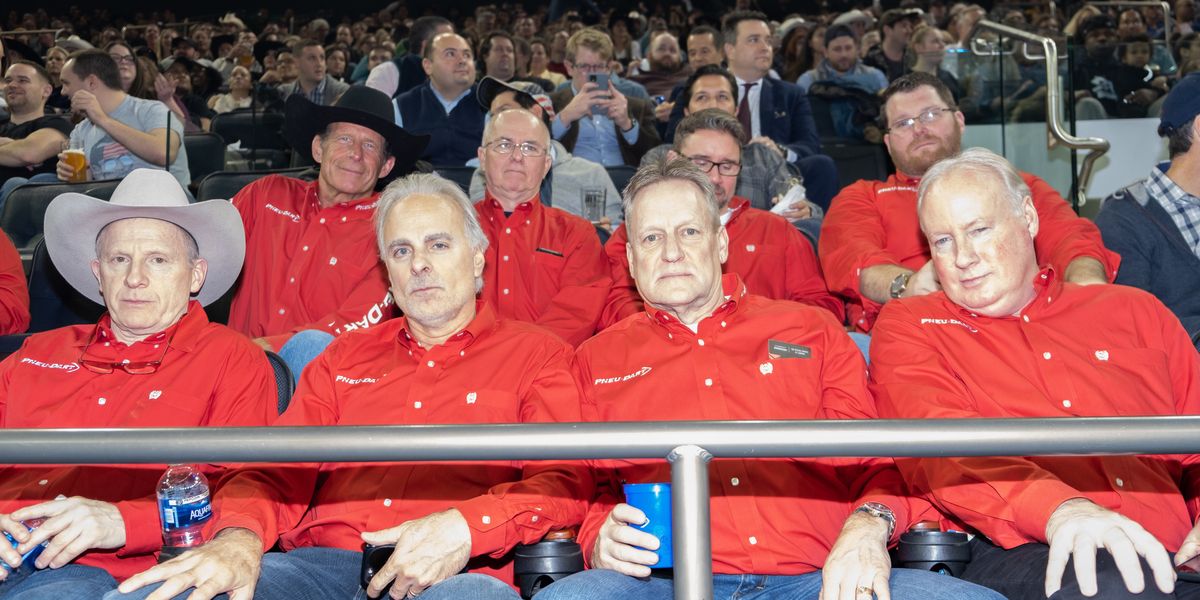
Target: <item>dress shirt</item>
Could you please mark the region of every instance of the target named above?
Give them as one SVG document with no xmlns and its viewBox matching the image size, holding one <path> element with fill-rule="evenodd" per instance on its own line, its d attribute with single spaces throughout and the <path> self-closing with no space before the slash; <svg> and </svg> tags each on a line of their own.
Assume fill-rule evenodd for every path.
<svg viewBox="0 0 1200 600">
<path fill-rule="evenodd" d="M 379 259 L 374 223 L 378 193 L 322 209 L 317 197 L 319 182 L 270 175 L 243 188 L 232 200 L 241 215 L 246 232 L 247 250 L 240 286 L 234 297 L 229 318 L 230 326 L 252 337 L 265 337 L 277 349 L 295 332 L 315 328 L 336 335 L 355 329 L 370 327 L 392 316 L 392 302 L 385 269 Z"/>
<path fill-rule="evenodd" d="M 262 350 L 240 334 L 208 320 L 199 303 L 192 301 L 182 319 L 167 329 L 128 346 L 114 338 L 107 315 L 96 325 L 77 325 L 35 334 L 15 353 L 0 363 L 0 426 L 7 428 L 128 428 L 268 425 L 276 416 L 276 396 L 273 372 Z M 19 508 L 50 501 L 59 496 L 80 496 L 116 505 L 125 524 L 126 546 L 116 550 L 96 550 L 83 553 L 74 563 L 104 569 L 120 581 L 153 565 L 162 541 L 155 487 L 167 464 L 89 466 L 63 465 L 15 465 L 0 467 L 0 513 L 7 514 Z M 79 364 L 86 348 L 90 360 L 144 362 L 162 360 L 156 372 L 132 375 L 117 367 L 107 374 L 97 373 Z M 211 484 L 216 484 L 222 469 L 205 466 Z"/>
<path fill-rule="evenodd" d="M 1046 267 L 1034 278 L 1035 298 L 1018 315 L 996 318 L 978 316 L 952 303 L 942 292 L 887 303 L 880 314 L 871 342 L 871 388 L 883 418 L 1018 418 L 1200 415 L 1200 358 L 1175 316 L 1147 292 L 1119 285 L 1083 286 L 1062 282 L 1055 271 Z M 1047 519 L 1062 502 L 1083 497 L 1140 523 L 1171 551 L 1177 550 L 1200 512 L 1198 455 L 1182 456 L 996 457 L 897 460 L 914 492 L 926 495 L 957 523 L 1007 549 L 1031 542 L 1044 542 Z"/>
<path fill-rule="evenodd" d="M 577 345 L 590 337 L 596 330 L 611 284 L 608 266 L 594 227 L 590 222 L 559 209 L 543 205 L 538 196 L 519 204 L 510 216 L 490 194 L 485 192 L 485 198 L 475 204 L 481 225 L 490 242 L 485 255 L 484 285 L 480 296 L 494 306 L 501 317 L 535 323 L 553 332 L 572 345 Z"/>
<path fill-rule="evenodd" d="M 863 269 L 877 265 L 896 265 L 916 271 L 930 260 L 928 243 L 920 228 L 917 211 L 917 191 L 920 180 L 898 172 L 884 181 L 859 181 L 843 189 L 833 201 L 824 221 L 819 243 L 819 255 L 829 290 L 848 299 L 850 323 L 860 331 L 870 331 L 881 306 L 860 293 L 860 274 Z M 1116 276 L 1121 257 L 1104 247 L 1099 231 L 1091 221 L 1077 216 L 1067 202 L 1047 183 L 1033 175 L 1022 172 L 1022 177 L 1030 189 L 1040 225 L 1035 244 L 1038 260 L 1063 272 L 1072 260 L 1082 257 L 1093 257 L 1101 263 L 1110 283 Z"/>
<path fill-rule="evenodd" d="M 30 322 L 30 299 L 25 273 L 20 256 L 11 240 L 4 232 L 0 230 L 0 335 L 21 333 L 28 329 Z"/>
<path fill-rule="evenodd" d="M 728 273 L 721 279 L 727 300 L 692 330 L 667 313 L 653 309 L 604 330 L 579 348 L 573 365 L 582 390 L 584 419 L 592 421 L 875 419 L 875 409 L 865 386 L 865 361 L 841 326 L 823 309 L 749 295 L 737 275 Z M 891 459 L 825 458 L 817 459 L 717 459 L 710 464 L 712 555 L 714 573 L 799 574 L 820 570 L 848 515 L 865 501 L 881 502 L 896 512 L 896 535 L 906 530 L 919 508 L 906 498 L 900 475 Z M 601 524 L 621 496 L 620 483 L 670 482 L 670 466 L 663 460 L 594 461 L 602 492 L 590 508 L 579 538 L 586 557 L 590 557 Z"/>
<path fill-rule="evenodd" d="M 474 89 L 470 87 L 454 98 L 446 98 L 431 83 L 430 88 L 434 96 L 443 107 L 447 115 Z M 392 101 L 396 125 L 403 128 L 404 126 L 403 120 L 398 102 Z"/>
<path fill-rule="evenodd" d="M 618 129 L 615 123 L 606 115 L 593 115 L 589 113 L 577 121 L 580 128 L 578 137 L 573 151 L 575 156 L 606 166 L 625 165 L 616 137 Z M 627 144 L 633 145 L 637 142 L 640 130 L 639 121 L 631 117 L 632 126 L 629 130 L 619 132 Z M 551 122 L 552 139 L 561 140 L 571 126 L 562 122 L 560 115 Z M 579 92 L 572 83 L 571 89 L 573 94 L 577 96 Z"/>
<path fill-rule="evenodd" d="M 471 556 L 488 558 L 468 565 L 474 571 L 494 575 L 503 581 L 512 582 L 511 561 L 499 561 L 518 543 L 535 543 L 549 531 L 576 525 L 584 514 L 585 494 L 593 485 L 587 469 L 557 463 L 485 462 L 361 464 L 328 463 L 248 468 L 234 473 L 217 497 L 212 532 L 228 527 L 244 527 L 260 535 L 266 551 L 279 535 L 283 550 L 315 546 L 361 551 L 361 532 L 380 530 L 455 507 L 463 514 L 471 531 Z M 411 338 L 406 317 L 338 338 L 305 369 L 290 408 L 276 421 L 279 426 L 481 424 L 580 421 L 578 392 L 569 370 L 569 346 L 541 329 L 518 321 L 500 320 L 486 303 L 477 302 L 477 314 L 468 326 L 439 345 L 426 349 Z"/>
<path fill-rule="evenodd" d="M 796 301 L 827 309 L 840 323 L 844 318 L 843 303 L 826 289 L 820 266 L 811 243 L 794 226 L 781 216 L 751 207 L 746 199 L 735 196 L 731 201 L 725 225 L 729 238 L 729 255 L 723 266 L 723 272 L 739 274 L 750 293 L 774 299 Z M 629 271 L 626 249 L 628 232 L 623 224 L 613 234 L 605 245 L 613 283 L 601 322 L 601 327 L 607 327 L 628 316 L 644 310 L 643 302 Z"/>
</svg>

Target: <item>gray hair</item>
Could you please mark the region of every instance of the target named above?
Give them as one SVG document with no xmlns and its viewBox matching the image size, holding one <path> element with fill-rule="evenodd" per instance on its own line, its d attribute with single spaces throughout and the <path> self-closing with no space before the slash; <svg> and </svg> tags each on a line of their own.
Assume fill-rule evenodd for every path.
<svg viewBox="0 0 1200 600">
<path fill-rule="evenodd" d="M 381 258 L 386 256 L 387 241 L 384 237 L 384 229 L 388 214 L 396 207 L 411 197 L 419 195 L 440 197 L 449 201 L 463 214 L 464 230 L 468 243 L 473 251 L 484 252 L 490 243 L 481 226 L 474 206 L 460 187 L 456 184 L 434 173 L 416 173 L 397 179 L 386 187 L 381 194 L 376 209 L 375 224 L 377 241 Z M 476 292 L 481 291 L 483 283 L 482 277 L 476 277 Z"/>
<path fill-rule="evenodd" d="M 918 203 L 917 207 L 919 212 L 929 191 L 943 179 L 948 176 L 966 173 L 985 176 L 1001 184 L 1000 191 L 1008 202 L 1013 213 L 1018 215 L 1022 213 L 1024 199 L 1031 195 L 1030 189 L 1016 169 L 1004 158 L 985 148 L 970 148 L 938 162 L 925 173 L 918 187 Z"/>
<path fill-rule="evenodd" d="M 704 172 L 689 160 L 681 157 L 671 158 L 665 152 L 662 156 L 641 166 L 630 180 L 623 192 L 623 208 L 627 222 L 632 215 L 634 202 L 648 187 L 671 180 L 680 181 L 694 185 L 700 192 L 704 200 L 705 220 L 714 231 L 720 228 L 720 210 L 713 185 Z"/>
<path fill-rule="evenodd" d="M 681 120 L 677 126 L 674 139 L 674 150 L 679 153 L 686 138 L 697 131 L 704 130 L 723 132 L 733 137 L 738 146 L 740 153 L 743 136 L 743 129 L 737 119 L 728 113 L 716 108 L 708 108 L 689 115 Z"/>
</svg>

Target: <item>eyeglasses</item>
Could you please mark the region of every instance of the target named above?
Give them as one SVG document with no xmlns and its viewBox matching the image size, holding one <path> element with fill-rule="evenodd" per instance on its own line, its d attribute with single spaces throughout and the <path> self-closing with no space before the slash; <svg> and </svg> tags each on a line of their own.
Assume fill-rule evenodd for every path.
<svg viewBox="0 0 1200 600">
<path fill-rule="evenodd" d="M 724 162 L 715 162 L 704 158 L 683 156 L 706 173 L 710 173 L 715 166 L 721 176 L 735 176 L 739 174 L 741 169 L 740 163 L 728 161 Z"/>
<path fill-rule="evenodd" d="M 909 131 L 918 121 L 924 125 L 929 125 L 939 118 L 943 113 L 956 111 L 952 108 L 930 108 L 915 117 L 899 120 L 892 123 L 888 131 L 890 132 L 903 131 Z"/>
<path fill-rule="evenodd" d="M 111 374 L 115 369 L 120 369 L 130 374 L 139 375 L 150 374 L 156 372 L 166 355 L 175 334 L 174 330 L 169 339 L 160 343 L 163 347 L 163 354 L 155 360 L 131 362 L 126 360 L 121 362 L 105 361 L 86 358 L 89 348 L 96 340 L 99 329 L 98 323 L 92 333 L 88 343 L 82 351 L 78 362 L 91 372 L 99 374 Z"/>
<path fill-rule="evenodd" d="M 135 58 L 131 55 L 108 54 L 116 63 L 121 64 L 132 64 L 135 62 Z"/>
<path fill-rule="evenodd" d="M 484 145 L 494 152 L 501 155 L 508 155 L 518 148 L 523 156 L 532 158 L 546 155 L 546 149 L 536 144 L 528 142 L 517 144 L 509 140 L 497 140 Z"/>
</svg>

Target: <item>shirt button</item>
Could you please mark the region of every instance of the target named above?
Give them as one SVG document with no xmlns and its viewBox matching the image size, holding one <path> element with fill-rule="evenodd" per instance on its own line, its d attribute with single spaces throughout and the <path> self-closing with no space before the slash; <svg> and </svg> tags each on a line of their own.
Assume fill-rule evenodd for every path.
<svg viewBox="0 0 1200 600">
<path fill-rule="evenodd" d="M 347 217 L 343 216 L 342 218 L 341 216 L 341 222 L 345 222 L 347 221 Z"/>
<path fill-rule="evenodd" d="M 511 228 L 506 228 L 505 231 L 506 234 L 511 234 Z"/>
<path fill-rule="evenodd" d="M 1044 359 L 1049 360 L 1050 360 L 1052 355 L 1051 354 L 1050 352 L 1044 352 L 1042 356 L 1043 356 Z"/>
<path fill-rule="evenodd" d="M 392 504 L 392 499 L 389 498 L 385 499 L 382 502 L 385 507 L 390 507 Z"/>
<path fill-rule="evenodd" d="M 320 218 L 319 221 L 320 224 L 324 224 L 326 223 L 326 219 L 324 218 Z"/>
<path fill-rule="evenodd" d="M 107 401 L 107 399 L 103 397 L 99 397 L 101 398 L 98 398 L 98 404 L 101 405 L 105 405 Z"/>
<path fill-rule="evenodd" d="M 307 251 L 309 250 L 309 246 L 306 245 L 302 247 L 302 251 L 308 252 Z"/>
<path fill-rule="evenodd" d="M 486 515 L 485 515 L 481 517 L 481 522 L 486 525 L 490 524 L 491 520 L 490 516 Z"/>
<path fill-rule="evenodd" d="M 295 277 L 291 277 L 289 282 L 294 284 L 296 280 Z"/>
<path fill-rule="evenodd" d="M 40 486 L 44 486 L 48 485 L 49 481 L 47 479 L 43 479 L 38 482 L 39 487 Z"/>
<path fill-rule="evenodd" d="M 509 256 L 508 255 L 504 255 L 502 258 L 502 260 L 506 262 L 509 260 Z"/>
<path fill-rule="evenodd" d="M 734 486 L 738 486 L 740 483 L 740 479 L 736 477 L 732 477 L 734 478 L 731 478 L 731 485 Z"/>
<path fill-rule="evenodd" d="M 712 387 L 713 382 L 711 378 L 706 378 L 704 381 L 704 385 L 708 387 Z"/>
<path fill-rule="evenodd" d="M 1022 318 L 1024 322 L 1028 323 L 1030 320 L 1028 316 L 1027 315 L 1023 315 Z"/>
<path fill-rule="evenodd" d="M 284 315 L 286 311 L 285 310 L 284 308 L 280 308 L 278 311 L 278 314 L 283 315 Z"/>
<path fill-rule="evenodd" d="M 331 257 L 329 261 L 329 264 L 332 266 L 337 264 L 337 258 L 335 257 Z"/>
<path fill-rule="evenodd" d="M 1124 483 L 1123 479 L 1119 477 L 1115 479 L 1115 482 L 1118 487 L 1123 487 Z"/>
<path fill-rule="evenodd" d="M 726 322 L 724 321 L 721 322 L 721 327 L 726 327 Z"/>
<path fill-rule="evenodd" d="M 435 366 L 435 362 L 431 360 L 427 362 L 427 366 L 431 368 Z"/>
<path fill-rule="evenodd" d="M 1072 405 L 1072 401 L 1068 399 L 1066 399 L 1062 401 L 1062 405 L 1066 408 L 1070 408 Z"/>
<path fill-rule="evenodd" d="M 698 345 L 703 346 L 705 345 L 705 343 L 703 339 L 698 339 Z"/>
<path fill-rule="evenodd" d="M 748 542 L 752 545 L 756 545 L 758 542 L 756 537 L 754 536 L 750 536 Z"/>
<path fill-rule="evenodd" d="M 539 519 L 538 515 L 533 515 L 531 518 L 531 522 L 532 522 L 536 523 Z"/>
<path fill-rule="evenodd" d="M 465 351 L 460 351 L 460 357 L 463 356 L 465 356 Z"/>
<path fill-rule="evenodd" d="M 414 408 L 418 409 L 422 408 L 423 404 L 421 401 L 415 401 L 414 404 Z"/>
<path fill-rule="evenodd" d="M 510 292 L 511 291 L 507 288 L 506 288 L 502 290 L 502 292 L 504 295 L 508 295 Z"/>
</svg>

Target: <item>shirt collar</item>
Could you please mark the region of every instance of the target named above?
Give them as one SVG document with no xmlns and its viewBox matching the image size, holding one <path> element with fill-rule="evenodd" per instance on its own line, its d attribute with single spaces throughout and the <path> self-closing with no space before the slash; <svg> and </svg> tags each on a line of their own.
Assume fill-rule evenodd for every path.
<svg viewBox="0 0 1200 600">
<path fill-rule="evenodd" d="M 1166 171 L 1170 163 L 1163 163 L 1152 169 L 1149 176 L 1144 182 L 1150 197 L 1168 199 L 1177 203 L 1200 203 L 1200 199 L 1190 194 L 1183 189 L 1167 175 Z"/>
<path fill-rule="evenodd" d="M 718 306 L 711 315 L 700 320 L 697 330 L 705 329 L 705 323 L 711 320 L 726 320 L 737 313 L 747 292 L 744 284 L 738 275 L 734 273 L 722 274 L 721 283 L 725 301 Z M 650 320 L 666 332 L 670 330 L 681 330 L 691 332 L 691 330 L 670 313 L 646 303 L 645 305 L 646 313 Z"/>
<path fill-rule="evenodd" d="M 97 344 L 109 343 L 109 347 L 119 354 L 130 350 L 135 351 L 141 350 L 168 339 L 171 339 L 171 347 L 188 353 L 193 350 L 200 334 L 209 324 L 206 314 L 199 302 L 193 299 L 188 303 L 186 312 L 178 321 L 164 329 L 130 345 L 118 341 L 112 329 L 110 313 L 105 313 L 99 320 L 95 328 Z M 74 346 L 83 348 L 90 342 L 93 331 L 93 327 L 81 327 L 79 336 L 74 342 Z"/>
<path fill-rule="evenodd" d="M 540 192 L 535 192 L 534 196 L 527 200 L 519 204 L 513 212 L 515 214 L 526 211 L 530 213 L 528 219 L 540 213 L 541 205 L 540 196 Z M 493 213 L 490 217 L 497 215 L 503 215 L 504 210 L 501 204 L 489 191 L 485 189 L 485 195 L 482 204 L 483 208 Z"/>
<path fill-rule="evenodd" d="M 1001 317 L 985 317 L 954 303 L 942 292 L 944 301 L 951 309 L 968 318 L 975 319 L 1010 320 L 1035 318 L 1045 313 L 1063 293 L 1063 282 L 1061 278 L 1051 266 L 1045 266 L 1040 269 L 1031 282 L 1035 291 L 1035 295 L 1031 302 L 1016 315 L 1009 315 Z"/>
<path fill-rule="evenodd" d="M 918 177 L 914 177 L 901 172 L 898 169 L 894 175 L 896 183 L 915 186 L 919 185 L 921 179 Z"/>
<path fill-rule="evenodd" d="M 746 198 L 735 195 L 730 201 L 728 208 L 728 218 L 724 223 L 727 227 L 737 219 L 741 215 L 748 211 L 743 210 L 748 206 L 749 202 Z"/>
<path fill-rule="evenodd" d="M 322 208 L 319 199 L 319 179 L 309 182 L 306 192 L 315 212 L 330 211 L 343 211 L 353 214 L 361 214 L 369 218 L 373 218 L 374 214 L 373 210 L 378 202 L 379 192 L 372 192 L 369 196 L 338 203 L 327 208 Z"/>
<path fill-rule="evenodd" d="M 489 333 L 497 325 L 497 319 L 495 311 L 490 304 L 483 300 L 475 300 L 476 316 L 461 330 L 448 338 L 442 345 L 454 349 L 464 349 Z M 397 335 L 397 339 L 401 346 L 411 351 L 417 349 L 419 345 L 409 330 L 407 317 L 400 317 L 400 327 Z"/>
</svg>

